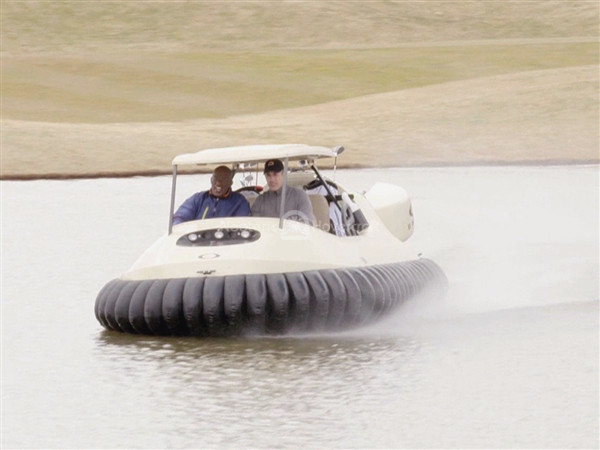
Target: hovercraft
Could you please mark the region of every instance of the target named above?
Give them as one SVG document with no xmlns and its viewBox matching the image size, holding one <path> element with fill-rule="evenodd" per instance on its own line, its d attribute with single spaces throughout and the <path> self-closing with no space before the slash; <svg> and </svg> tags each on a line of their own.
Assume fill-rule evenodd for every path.
<svg viewBox="0 0 600 450">
<path fill-rule="evenodd" d="M 344 147 L 332 148 L 294 144 L 282 145 L 260 145 L 210 149 L 174 157 L 168 232 L 160 238 L 120 277 L 109 282 L 98 293 L 95 304 L 95 317 L 105 329 L 129 333 L 159 335 L 232 336 L 334 331 L 359 327 L 376 321 L 426 289 L 444 287 L 448 281 L 440 267 L 432 261 L 412 254 L 405 242 L 413 233 L 414 223 L 411 201 L 405 190 L 395 185 L 379 182 L 363 194 L 344 189 L 334 180 L 324 177 L 315 165 L 317 158 L 338 158 Z M 292 219 L 283 214 L 278 217 L 233 217 L 196 220 L 173 225 L 177 180 L 179 167 L 230 165 L 242 184 L 239 189 L 251 204 L 264 188 L 256 184 L 260 164 L 275 157 L 284 162 L 284 190 L 289 186 L 303 187 L 308 193 L 313 209 L 312 225 Z"/>
</svg>

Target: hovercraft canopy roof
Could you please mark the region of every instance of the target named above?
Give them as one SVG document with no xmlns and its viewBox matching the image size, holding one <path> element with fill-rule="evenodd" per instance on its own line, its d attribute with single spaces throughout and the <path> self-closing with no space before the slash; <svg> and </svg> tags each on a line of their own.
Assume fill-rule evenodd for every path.
<svg viewBox="0 0 600 450">
<path fill-rule="evenodd" d="M 227 163 L 255 163 L 276 158 L 280 159 L 299 160 L 313 160 L 319 158 L 334 158 L 343 151 L 343 147 L 339 147 L 331 148 L 319 146 L 313 146 L 302 144 L 284 144 L 282 145 L 255 145 L 208 149 L 193 153 L 182 154 L 175 157 L 172 162 L 173 166 L 188 165 L 203 165 Z"/>
</svg>

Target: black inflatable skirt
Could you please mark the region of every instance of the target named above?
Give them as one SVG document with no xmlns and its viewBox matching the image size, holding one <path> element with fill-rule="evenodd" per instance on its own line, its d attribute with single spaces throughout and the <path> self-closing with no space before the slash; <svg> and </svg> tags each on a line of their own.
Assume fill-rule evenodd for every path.
<svg viewBox="0 0 600 450">
<path fill-rule="evenodd" d="M 277 334 L 340 330 L 354 328 L 373 322 L 424 290 L 430 288 L 446 288 L 447 281 L 443 271 L 431 260 L 420 259 L 410 261 L 366 267 L 345 268 L 286 273 L 219 276 L 147 280 L 127 280 L 115 279 L 106 284 L 98 294 L 95 304 L 95 316 L 105 329 L 135 334 L 164 335 L 227 336 Z"/>
</svg>

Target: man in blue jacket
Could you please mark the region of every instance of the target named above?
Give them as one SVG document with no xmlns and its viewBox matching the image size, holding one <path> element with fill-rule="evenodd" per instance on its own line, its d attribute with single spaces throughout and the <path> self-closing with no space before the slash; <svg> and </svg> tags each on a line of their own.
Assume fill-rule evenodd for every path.
<svg viewBox="0 0 600 450">
<path fill-rule="evenodd" d="M 227 166 L 219 166 L 213 172 L 211 179 L 211 186 L 210 190 L 196 193 L 185 201 L 174 214 L 173 221 L 174 225 L 187 221 L 212 218 L 238 216 L 246 216 L 250 215 L 250 207 L 243 195 L 231 191 L 231 187 L 233 182 L 233 173 Z"/>
</svg>

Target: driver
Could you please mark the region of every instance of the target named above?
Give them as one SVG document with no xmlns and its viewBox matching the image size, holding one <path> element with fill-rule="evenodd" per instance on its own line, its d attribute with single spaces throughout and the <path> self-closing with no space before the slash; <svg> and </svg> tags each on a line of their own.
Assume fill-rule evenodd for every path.
<svg viewBox="0 0 600 450">
<path fill-rule="evenodd" d="M 236 192 L 232 192 L 231 188 L 233 181 L 233 173 L 227 166 L 219 166 L 213 172 L 211 179 L 211 187 L 208 191 L 204 191 L 196 193 L 185 201 L 178 209 L 175 213 L 173 219 L 173 225 L 187 221 L 219 217 L 246 216 L 250 215 L 250 208 L 248 203 L 244 196 Z"/>
</svg>

